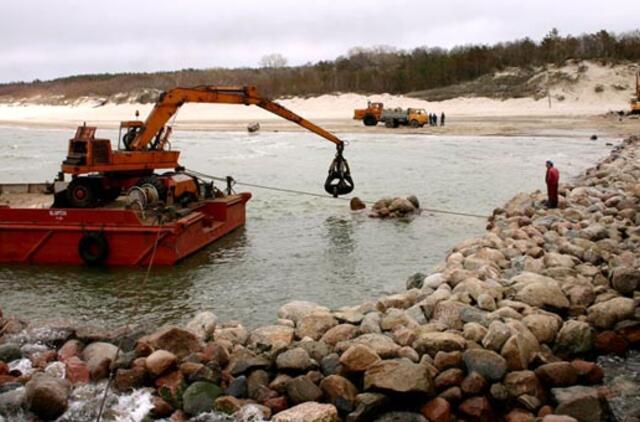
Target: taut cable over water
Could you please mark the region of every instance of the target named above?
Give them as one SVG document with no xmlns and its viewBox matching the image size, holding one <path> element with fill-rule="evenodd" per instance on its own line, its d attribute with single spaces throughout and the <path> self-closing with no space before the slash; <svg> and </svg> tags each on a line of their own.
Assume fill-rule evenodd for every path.
<svg viewBox="0 0 640 422">
<path fill-rule="evenodd" d="M 274 191 L 309 196 L 330 199 L 334 199 L 334 197 L 318 193 L 278 187 L 264 185 L 237 181 L 228 177 L 226 178 L 210 175 L 193 170 L 187 170 L 186 173 L 202 178 L 228 183 L 232 182 L 230 186 L 236 185 Z M 489 216 L 479 214 L 431 208 L 420 207 L 419 210 L 436 214 L 442 214 L 485 219 Z M 339 199 L 345 201 L 350 201 L 353 197 L 335 197 L 335 199 Z M 371 205 L 375 203 L 375 201 L 369 200 L 362 200 L 363 203 Z"/>
</svg>

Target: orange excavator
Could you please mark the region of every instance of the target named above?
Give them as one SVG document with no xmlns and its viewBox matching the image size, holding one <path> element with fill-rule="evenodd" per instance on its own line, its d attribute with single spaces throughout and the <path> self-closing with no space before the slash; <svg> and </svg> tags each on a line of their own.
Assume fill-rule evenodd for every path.
<svg viewBox="0 0 640 422">
<path fill-rule="evenodd" d="M 166 203 L 186 204 L 199 200 L 209 198 L 215 195 L 212 183 L 208 184 L 188 173 L 178 162 L 180 152 L 170 149 L 171 125 L 166 125 L 184 103 L 217 103 L 247 105 L 255 105 L 301 126 L 335 144 L 338 152 L 331 164 L 324 188 L 329 194 L 336 196 L 350 193 L 354 186 L 347 161 L 343 157 L 344 142 L 334 135 L 273 101 L 259 95 L 254 86 L 236 87 L 200 86 L 191 88 L 175 88 L 163 93 L 144 122 L 138 120 L 121 122 L 118 149 L 113 151 L 110 140 L 95 138 L 95 127 L 79 126 L 74 138 L 69 141 L 68 154 L 62 165 L 57 182 L 64 182 L 64 175 L 69 174 L 72 178 L 66 188 L 56 193 L 56 207 L 91 208 L 112 202 L 125 191 L 137 186 L 152 186 L 158 199 Z M 157 169 L 171 169 L 168 173 L 156 174 Z"/>
</svg>

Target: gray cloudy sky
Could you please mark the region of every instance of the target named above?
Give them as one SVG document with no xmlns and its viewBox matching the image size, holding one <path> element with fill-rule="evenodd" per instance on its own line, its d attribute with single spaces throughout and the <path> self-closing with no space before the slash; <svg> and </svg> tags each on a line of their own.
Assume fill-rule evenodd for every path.
<svg viewBox="0 0 640 422">
<path fill-rule="evenodd" d="M 604 29 L 619 32 L 639 29 L 640 1 L 636 0 L 417 0 L 313 0 L 262 0 L 172 0 L 2 0 L 0 10 L 0 82 L 51 78 L 83 73 L 170 70 L 183 68 L 256 66 L 263 55 L 276 52 L 284 55 L 292 65 L 334 58 L 355 46 L 389 45 L 408 49 L 423 45 L 447 47 L 471 43 L 491 43 L 525 37 L 540 39 L 554 26 L 563 34 L 576 34 Z"/>
</svg>

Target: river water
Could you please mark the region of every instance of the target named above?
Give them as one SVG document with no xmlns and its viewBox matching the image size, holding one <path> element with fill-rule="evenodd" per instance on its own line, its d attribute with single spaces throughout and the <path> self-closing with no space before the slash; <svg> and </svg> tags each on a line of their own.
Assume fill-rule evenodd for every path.
<svg viewBox="0 0 640 422">
<path fill-rule="evenodd" d="M 456 243 L 484 232 L 486 220 L 426 213 L 410 222 L 376 220 L 349 210 L 348 202 L 251 188 L 254 195 L 247 208 L 247 225 L 172 268 L 154 268 L 146 289 L 140 290 L 145 269 L 120 268 L 36 267 L 13 265 L 0 267 L 0 310 L 27 319 L 68 318 L 111 327 L 132 321 L 141 325 L 185 322 L 199 310 L 211 310 L 223 320 L 236 319 L 251 327 L 273 321 L 280 306 L 294 299 L 309 300 L 334 308 L 358 303 L 404 289 L 405 278 L 416 272 L 430 272 Z M 555 160 L 565 181 L 577 175 L 609 152 L 611 139 L 588 140 L 588 136 L 488 137 L 457 137 L 402 134 L 401 130 L 380 134 L 343 134 L 349 143 L 345 151 L 357 187 L 354 194 L 366 200 L 376 200 L 384 196 L 417 195 L 423 207 L 445 209 L 486 215 L 518 192 L 544 189 L 545 159 Z M 182 164 L 191 169 L 221 176 L 232 175 L 237 181 L 322 193 L 327 170 L 335 152 L 333 145 L 310 133 L 235 133 L 175 131 L 173 148 L 182 151 Z M 36 182 L 53 179 L 65 154 L 70 130 L 6 128 L 0 128 L 0 182 Z M 116 139 L 117 131 L 99 131 L 97 136 Z M 138 297 L 142 299 L 136 314 L 132 315 Z"/>
</svg>

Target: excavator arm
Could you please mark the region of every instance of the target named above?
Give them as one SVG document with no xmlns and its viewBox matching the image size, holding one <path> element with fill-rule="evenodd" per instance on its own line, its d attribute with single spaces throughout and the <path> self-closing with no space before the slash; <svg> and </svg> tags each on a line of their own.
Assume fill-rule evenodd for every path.
<svg viewBox="0 0 640 422">
<path fill-rule="evenodd" d="M 255 105 L 299 125 L 337 145 L 343 145 L 342 141 L 334 135 L 275 102 L 269 99 L 261 97 L 254 86 L 238 87 L 201 86 L 192 88 L 176 88 L 163 93 L 147 118 L 142 128 L 128 146 L 130 150 L 146 150 L 152 141 L 163 129 L 165 125 L 175 114 L 184 103 L 210 103 Z"/>
<path fill-rule="evenodd" d="M 254 86 L 236 87 L 201 86 L 192 88 L 176 88 L 163 93 L 142 126 L 134 129 L 132 136 L 124 143 L 128 150 L 135 151 L 144 151 L 157 145 L 163 146 L 170 132 L 170 127 L 165 133 L 165 125 L 176 113 L 181 106 L 186 103 L 211 103 L 255 105 L 292 122 L 324 138 L 337 145 L 337 153 L 329 169 L 329 173 L 324 186 L 326 191 L 336 197 L 353 191 L 354 185 L 347 162 L 342 155 L 344 147 L 344 142 L 331 133 L 325 130 L 275 102 L 269 99 L 261 97 Z M 151 143 L 156 138 L 164 140 L 156 144 Z"/>
</svg>

